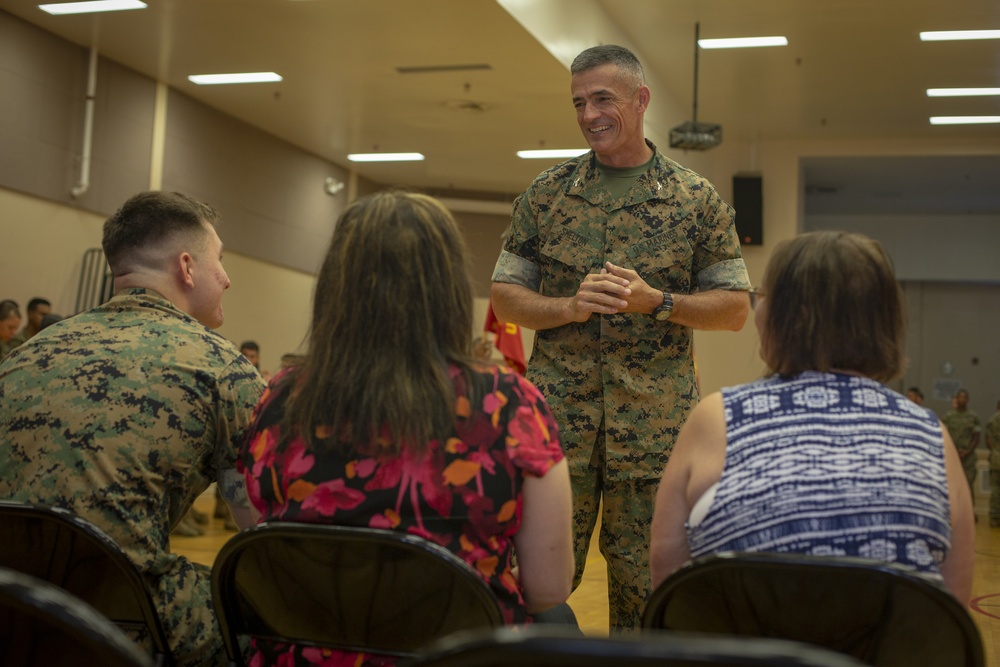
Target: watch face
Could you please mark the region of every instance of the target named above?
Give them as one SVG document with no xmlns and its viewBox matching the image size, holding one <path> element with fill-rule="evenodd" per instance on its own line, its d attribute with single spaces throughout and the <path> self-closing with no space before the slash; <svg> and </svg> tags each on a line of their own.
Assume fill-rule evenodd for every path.
<svg viewBox="0 0 1000 667">
<path fill-rule="evenodd" d="M 653 312 L 654 318 L 659 321 L 664 321 L 669 319 L 672 314 L 673 304 L 672 296 L 669 293 L 663 292 L 663 301 Z"/>
</svg>

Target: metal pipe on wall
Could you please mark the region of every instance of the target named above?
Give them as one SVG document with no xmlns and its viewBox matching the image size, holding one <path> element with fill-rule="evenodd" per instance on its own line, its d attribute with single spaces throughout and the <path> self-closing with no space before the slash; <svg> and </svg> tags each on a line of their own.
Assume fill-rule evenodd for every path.
<svg viewBox="0 0 1000 667">
<path fill-rule="evenodd" d="M 71 189 L 71 194 L 75 199 L 87 192 L 90 186 L 90 172 L 93 131 L 94 109 L 95 104 L 98 55 L 96 47 L 91 47 L 90 52 L 86 98 L 85 103 L 85 113 L 83 143 L 81 160 L 80 179 L 76 186 Z"/>
</svg>

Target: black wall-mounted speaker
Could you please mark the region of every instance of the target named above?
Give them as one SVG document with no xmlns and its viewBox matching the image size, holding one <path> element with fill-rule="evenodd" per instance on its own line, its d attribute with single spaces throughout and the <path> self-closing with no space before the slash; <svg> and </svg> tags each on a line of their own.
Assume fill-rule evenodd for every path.
<svg viewBox="0 0 1000 667">
<path fill-rule="evenodd" d="M 738 236 L 742 245 L 761 245 L 763 241 L 763 211 L 762 176 L 747 176 L 735 175 L 733 179 L 733 206 L 736 213 L 735 224 Z"/>
</svg>

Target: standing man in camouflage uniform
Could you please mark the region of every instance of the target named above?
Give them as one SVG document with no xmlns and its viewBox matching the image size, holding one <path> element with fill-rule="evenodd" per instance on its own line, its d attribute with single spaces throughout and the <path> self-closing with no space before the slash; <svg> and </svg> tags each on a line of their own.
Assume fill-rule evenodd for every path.
<svg viewBox="0 0 1000 667">
<path fill-rule="evenodd" d="M 210 602 L 209 569 L 169 552 L 169 532 L 211 482 L 217 481 L 242 527 L 253 523 L 242 476 L 235 472 L 236 451 L 264 385 L 259 373 L 229 341 L 211 330 L 223 324 L 222 294 L 231 285 L 221 262 L 222 244 L 214 228 L 218 215 L 207 206 L 179 193 L 147 192 L 132 197 L 104 224 L 103 247 L 115 279 L 115 296 L 105 304 L 48 327 L 13 352 L 0 366 L 0 498 L 56 505 L 75 512 L 105 530 L 126 552 L 142 573 L 158 609 L 178 665 L 201 667 L 226 663 L 220 634 Z"/>
<path fill-rule="evenodd" d="M 979 443 L 981 431 L 981 420 L 977 413 L 968 409 L 968 403 L 969 395 L 967 390 L 959 389 L 952 398 L 952 410 L 946 414 L 942 421 L 947 428 L 958 450 L 967 479 L 974 498 L 975 494 L 974 484 L 976 475 L 976 460 L 975 451 Z"/>
<path fill-rule="evenodd" d="M 649 588 L 648 554 L 650 525 L 658 481 L 679 428 L 698 397 L 692 357 L 692 329 L 740 330 L 747 316 L 749 283 L 733 223 L 733 212 L 707 180 L 663 156 L 643 135 L 643 115 L 651 97 L 639 62 L 631 52 L 619 46 L 596 46 L 581 53 L 571 65 L 573 101 L 581 130 L 593 151 L 543 172 L 515 203 L 512 221 L 493 275 L 492 302 L 498 318 L 537 330 L 527 376 L 543 391 L 558 421 L 573 481 L 577 570 L 576 585 L 581 581 L 590 539 L 603 501 L 600 547 L 608 563 L 611 629 L 637 628 Z"/>
<path fill-rule="evenodd" d="M 990 451 L 990 487 L 991 491 L 989 515 L 989 521 L 990 527 L 1000 527 L 1000 401 L 997 402 L 997 410 L 988 421 L 986 429 L 986 443 Z"/>
</svg>

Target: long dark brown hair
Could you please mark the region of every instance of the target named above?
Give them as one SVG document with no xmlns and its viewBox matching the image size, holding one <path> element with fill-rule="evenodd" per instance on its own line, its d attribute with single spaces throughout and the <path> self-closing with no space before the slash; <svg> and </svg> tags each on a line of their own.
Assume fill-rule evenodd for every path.
<svg viewBox="0 0 1000 667">
<path fill-rule="evenodd" d="M 465 245 L 460 230 L 451 215 L 435 198 L 393 190 L 366 197 L 350 205 L 339 218 L 317 282 L 307 354 L 287 381 L 294 383 L 285 414 L 284 429 L 286 440 L 296 429 L 311 447 L 356 448 L 376 442 L 388 452 L 398 452 L 404 445 L 416 453 L 424 451 L 427 441 L 449 437 L 454 425 L 456 397 L 448 366 L 457 365 L 468 378 L 471 359 L 473 298 Z"/>
</svg>

